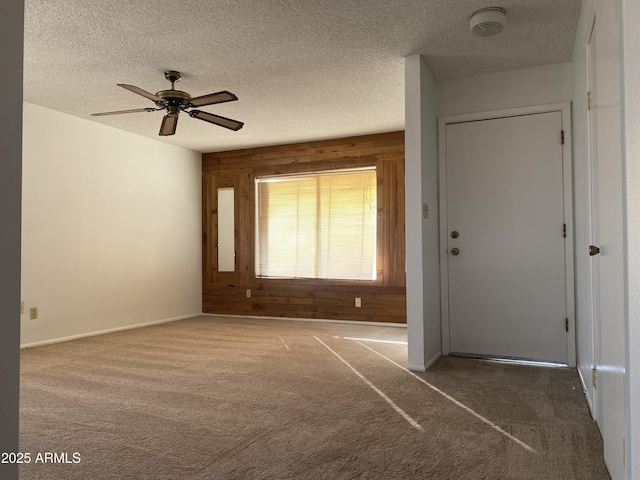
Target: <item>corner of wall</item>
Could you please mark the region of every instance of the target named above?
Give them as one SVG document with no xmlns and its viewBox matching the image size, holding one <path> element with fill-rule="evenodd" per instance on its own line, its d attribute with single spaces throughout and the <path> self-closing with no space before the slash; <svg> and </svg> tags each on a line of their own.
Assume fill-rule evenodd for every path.
<svg viewBox="0 0 640 480">
<path fill-rule="evenodd" d="M 419 54 L 405 58 L 405 148 L 406 190 L 407 292 L 407 319 L 409 356 L 408 361 L 411 369 L 419 370 L 428 368 L 431 359 L 440 355 L 441 347 L 440 291 L 438 193 L 437 114 L 438 86 L 424 59 Z M 423 214 L 425 205 L 428 209 L 428 218 Z"/>
</svg>

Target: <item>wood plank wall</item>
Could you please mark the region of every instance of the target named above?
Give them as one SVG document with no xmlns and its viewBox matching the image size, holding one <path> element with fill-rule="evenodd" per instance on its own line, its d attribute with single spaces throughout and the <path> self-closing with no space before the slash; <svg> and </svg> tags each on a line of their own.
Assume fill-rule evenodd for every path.
<svg viewBox="0 0 640 480">
<path fill-rule="evenodd" d="M 302 318 L 353 320 L 379 322 L 406 323 L 404 171 L 404 131 L 372 135 L 203 154 L 203 313 Z M 320 171 L 368 166 L 376 165 L 378 187 L 377 262 L 377 279 L 370 281 L 341 281 L 321 279 L 277 279 L 255 278 L 255 176 L 272 174 Z M 217 188 L 235 187 L 235 234 L 236 264 L 235 272 L 218 272 L 217 267 Z M 355 297 L 362 298 L 362 308 L 355 308 Z M 247 297 L 247 290 L 251 290 L 251 297 Z"/>
</svg>

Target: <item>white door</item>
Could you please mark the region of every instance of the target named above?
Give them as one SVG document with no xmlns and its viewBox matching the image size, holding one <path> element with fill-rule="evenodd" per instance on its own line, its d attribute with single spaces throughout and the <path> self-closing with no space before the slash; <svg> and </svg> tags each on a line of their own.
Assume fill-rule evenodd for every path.
<svg viewBox="0 0 640 480">
<path fill-rule="evenodd" d="M 596 418 L 603 437 L 605 461 L 612 479 L 625 479 L 626 420 L 625 411 L 625 356 L 623 226 L 623 190 L 621 148 L 620 63 L 617 10 L 615 1 L 609 0 L 597 3 L 597 15 L 590 44 L 590 70 L 591 108 L 589 112 L 591 144 L 590 155 L 592 236 L 591 243 L 600 250 L 592 252 L 592 271 L 593 275 L 592 288 L 596 352 Z M 586 256 L 590 253 L 582 251 L 577 254 Z"/>
<path fill-rule="evenodd" d="M 565 259 L 562 130 L 560 111 L 446 125 L 446 213 L 447 217 L 450 353 L 526 359 L 560 363 L 568 363 L 566 328 Z"/>
</svg>

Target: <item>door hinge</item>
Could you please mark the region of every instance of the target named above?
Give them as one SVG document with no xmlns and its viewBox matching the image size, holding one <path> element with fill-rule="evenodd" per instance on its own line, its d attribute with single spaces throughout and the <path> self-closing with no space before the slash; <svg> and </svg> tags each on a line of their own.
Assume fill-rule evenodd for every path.
<svg viewBox="0 0 640 480">
<path fill-rule="evenodd" d="M 589 91 L 587 92 L 586 93 L 586 104 L 587 110 L 591 110 L 591 92 Z"/>
<path fill-rule="evenodd" d="M 593 388 L 596 388 L 596 369 L 594 366 L 592 369 L 592 384 Z"/>
<path fill-rule="evenodd" d="M 568 332 L 569 330 L 569 322 L 568 318 L 565 318 L 565 331 Z"/>
<path fill-rule="evenodd" d="M 563 130 L 561 132 L 561 144 L 564 145 L 565 143 L 565 134 Z"/>
<path fill-rule="evenodd" d="M 563 224 L 563 228 L 562 235 L 563 233 L 563 238 L 566 238 L 566 224 Z"/>
</svg>

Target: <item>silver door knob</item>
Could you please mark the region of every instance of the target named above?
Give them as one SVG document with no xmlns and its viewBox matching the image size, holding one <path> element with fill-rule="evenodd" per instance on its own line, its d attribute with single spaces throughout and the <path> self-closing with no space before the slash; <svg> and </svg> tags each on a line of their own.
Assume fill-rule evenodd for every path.
<svg viewBox="0 0 640 480">
<path fill-rule="evenodd" d="M 457 256 L 459 253 L 459 249 L 457 248 L 452 248 L 450 252 L 452 255 Z"/>
<path fill-rule="evenodd" d="M 600 253 L 600 249 L 597 247 L 592 245 L 590 246 L 589 247 L 589 255 L 592 256 L 598 255 Z"/>
</svg>

